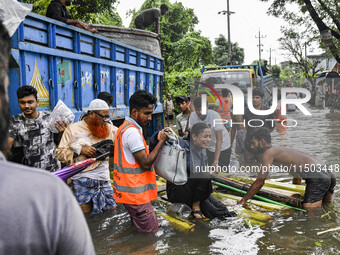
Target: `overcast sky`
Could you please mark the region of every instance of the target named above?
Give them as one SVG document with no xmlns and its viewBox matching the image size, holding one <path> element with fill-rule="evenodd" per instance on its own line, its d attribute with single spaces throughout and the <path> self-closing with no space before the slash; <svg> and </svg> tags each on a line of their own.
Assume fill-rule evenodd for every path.
<svg viewBox="0 0 340 255">
<path fill-rule="evenodd" d="M 279 44 L 277 40 L 281 36 L 280 27 L 286 24 L 283 20 L 267 15 L 266 12 L 270 3 L 265 3 L 258 0 L 230 0 L 230 11 L 236 12 L 230 16 L 231 36 L 231 42 L 237 42 L 245 51 L 245 64 L 249 64 L 254 60 L 259 58 L 258 42 L 259 29 L 261 33 L 261 37 L 264 36 L 261 40 L 263 50 L 261 54 L 261 59 L 267 59 L 269 62 L 270 48 L 272 49 L 272 64 L 286 60 L 286 54 L 279 49 Z M 222 10 L 226 10 L 226 0 L 182 0 L 183 5 L 188 8 L 193 8 L 195 13 L 200 23 L 196 26 L 196 30 L 201 30 L 203 36 L 208 37 L 213 44 L 215 39 L 220 34 L 227 35 L 227 28 L 226 15 L 216 14 Z M 118 12 L 123 20 L 124 27 L 127 27 L 131 21 L 131 17 L 126 18 L 126 14 L 127 10 L 135 8 L 138 10 L 141 6 L 144 0 L 121 0 L 117 7 Z M 176 1 L 170 0 L 171 4 Z"/>
</svg>

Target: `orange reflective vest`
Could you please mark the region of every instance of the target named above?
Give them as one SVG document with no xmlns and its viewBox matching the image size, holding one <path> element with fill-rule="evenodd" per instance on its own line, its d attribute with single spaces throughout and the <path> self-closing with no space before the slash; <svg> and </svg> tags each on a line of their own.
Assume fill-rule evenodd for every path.
<svg viewBox="0 0 340 255">
<path fill-rule="evenodd" d="M 144 204 L 156 199 L 157 197 L 156 175 L 153 166 L 150 171 L 143 170 L 137 162 L 134 164 L 130 164 L 125 158 L 123 150 L 122 141 L 122 134 L 129 128 L 136 128 L 140 133 L 143 138 L 143 140 L 147 156 L 149 153 L 148 148 L 140 130 L 131 122 L 126 120 L 119 128 L 116 134 L 115 140 L 114 153 L 114 157 L 113 194 L 115 199 L 117 203 L 132 204 L 137 205 Z"/>
<path fill-rule="evenodd" d="M 217 111 L 220 114 L 221 118 L 222 119 L 227 120 L 231 120 L 230 112 L 231 108 L 231 102 L 229 98 L 227 97 L 223 97 L 221 98 L 222 104 Z"/>
</svg>

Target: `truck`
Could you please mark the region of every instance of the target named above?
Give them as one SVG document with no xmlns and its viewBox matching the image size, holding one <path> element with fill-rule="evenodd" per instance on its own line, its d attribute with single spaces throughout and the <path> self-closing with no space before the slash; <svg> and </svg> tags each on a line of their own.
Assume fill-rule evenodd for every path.
<svg viewBox="0 0 340 255">
<path fill-rule="evenodd" d="M 202 70 L 200 86 L 202 87 L 203 84 L 207 84 L 212 88 L 219 94 L 221 94 L 221 90 L 225 88 L 225 84 L 237 86 L 243 91 L 246 96 L 247 92 L 247 88 L 253 88 L 258 87 L 262 89 L 265 94 L 264 101 L 264 105 L 270 105 L 272 101 L 272 89 L 274 85 L 273 80 L 273 75 L 268 75 L 264 76 L 261 67 L 259 63 L 258 64 L 244 65 L 219 66 L 217 67 L 207 67 L 203 66 Z"/>
<path fill-rule="evenodd" d="M 153 119 L 146 135 L 150 135 L 155 131 L 163 128 L 163 118 L 162 99 L 164 60 L 159 56 L 100 35 L 96 35 L 80 29 L 34 13 L 30 13 L 21 24 L 11 39 L 11 55 L 9 77 L 10 81 L 9 92 L 10 111 L 13 116 L 21 112 L 17 101 L 16 90 L 23 85 L 31 85 L 37 89 L 39 102 L 38 110 L 50 112 L 61 99 L 75 115 L 76 121 L 84 110 L 86 111 L 91 101 L 102 91 L 106 91 L 113 95 L 114 100 L 110 112 L 110 118 L 117 127 L 122 123 L 125 117 L 129 115 L 129 98 L 137 89 L 145 89 L 157 97 L 157 102 L 153 114 Z"/>
</svg>

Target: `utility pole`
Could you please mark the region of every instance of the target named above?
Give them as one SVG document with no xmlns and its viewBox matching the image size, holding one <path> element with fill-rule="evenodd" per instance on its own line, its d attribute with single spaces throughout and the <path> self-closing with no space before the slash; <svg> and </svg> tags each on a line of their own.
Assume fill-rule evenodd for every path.
<svg viewBox="0 0 340 255">
<path fill-rule="evenodd" d="M 307 65 L 308 67 L 307 56 L 307 42 L 304 43 L 305 49 L 305 63 L 307 72 L 308 72 L 308 68 Z"/>
<path fill-rule="evenodd" d="M 261 36 L 260 29 L 259 30 L 259 36 L 258 37 L 256 36 L 254 37 L 259 39 L 259 45 L 258 43 L 259 51 L 259 62 L 261 66 L 261 53 L 262 49 L 261 51 L 261 46 L 263 46 L 261 43 L 261 38 L 265 38 L 268 36 L 264 35 Z"/>
<path fill-rule="evenodd" d="M 228 63 L 230 63 L 230 65 L 232 60 L 231 53 L 231 47 L 230 30 L 230 15 L 235 13 L 236 12 L 231 12 L 229 9 L 229 0 L 227 0 L 227 12 L 226 10 L 220 11 L 219 10 L 218 14 L 223 14 L 223 15 L 227 14 L 227 28 L 228 44 Z"/>
<path fill-rule="evenodd" d="M 271 61 L 272 57 L 271 58 L 271 53 L 275 51 L 275 49 L 272 49 L 270 45 L 270 47 L 269 54 L 270 52 L 269 58 L 269 60 L 270 70 L 272 65 Z M 275 59 L 275 65 L 276 63 L 276 57 Z"/>
</svg>

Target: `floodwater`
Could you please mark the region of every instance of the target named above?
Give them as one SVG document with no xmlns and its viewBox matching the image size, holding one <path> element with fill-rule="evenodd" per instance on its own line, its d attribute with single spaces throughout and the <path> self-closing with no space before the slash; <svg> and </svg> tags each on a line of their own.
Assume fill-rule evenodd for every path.
<svg viewBox="0 0 340 255">
<path fill-rule="evenodd" d="M 262 227 L 249 225 L 239 218 L 232 218 L 223 221 L 215 219 L 209 222 L 197 222 L 193 232 L 188 232 L 175 228 L 164 219 L 158 216 L 160 229 L 155 235 L 149 235 L 137 233 L 131 224 L 129 216 L 121 205 L 115 211 L 87 217 L 88 222 L 97 254 L 241 254 L 340 254 L 340 231 L 317 236 L 317 232 L 333 228 L 340 227 L 340 173 L 336 174 L 338 184 L 335 189 L 334 203 L 309 213 L 292 210 L 281 212 L 267 212 L 274 218 Z M 274 130 L 272 134 L 273 144 L 296 149 L 321 158 L 329 165 L 335 165 L 340 163 L 340 115 L 329 115 L 327 109 L 308 108 L 313 116 L 305 116 L 299 111 L 288 113 L 288 118 L 297 120 L 297 127 L 283 128 Z M 292 178 L 287 174 L 277 173 L 269 175 L 271 179 L 288 182 Z M 164 210 L 162 205 L 154 204 L 156 210 Z"/>
</svg>

